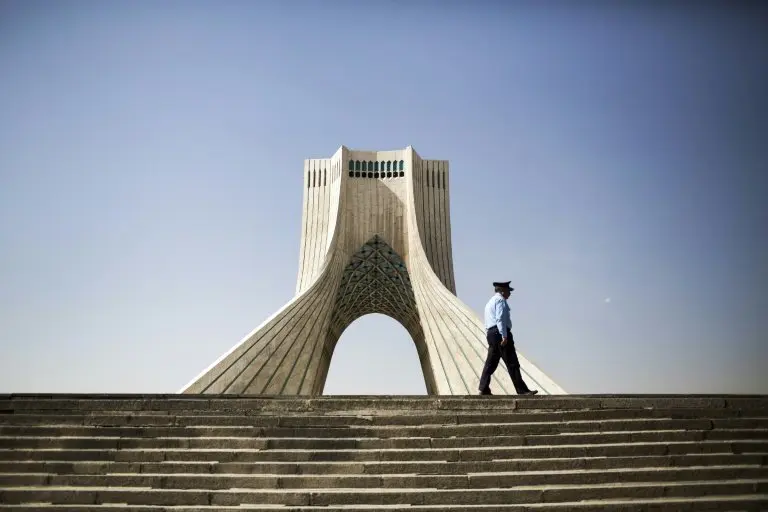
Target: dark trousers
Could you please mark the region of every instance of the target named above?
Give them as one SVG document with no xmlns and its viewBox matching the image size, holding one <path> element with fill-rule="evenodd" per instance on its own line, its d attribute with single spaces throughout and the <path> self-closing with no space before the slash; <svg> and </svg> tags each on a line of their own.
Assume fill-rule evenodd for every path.
<svg viewBox="0 0 768 512">
<path fill-rule="evenodd" d="M 480 380 L 479 389 L 482 393 L 490 391 L 489 385 L 491 377 L 497 368 L 500 359 L 503 359 L 508 369 L 511 379 L 518 394 L 528 392 L 529 390 L 521 375 L 520 366 L 516 352 L 512 335 L 510 331 L 507 332 L 507 345 L 501 346 L 502 337 L 497 328 L 495 327 L 487 330 L 488 353 Z"/>
</svg>

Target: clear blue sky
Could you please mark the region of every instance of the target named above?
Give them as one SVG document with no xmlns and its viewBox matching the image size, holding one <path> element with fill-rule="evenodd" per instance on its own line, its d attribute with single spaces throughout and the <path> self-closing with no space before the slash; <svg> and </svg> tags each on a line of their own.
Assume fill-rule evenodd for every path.
<svg viewBox="0 0 768 512">
<path fill-rule="evenodd" d="M 496 280 L 512 280 L 516 289 L 510 300 L 517 347 L 573 393 L 768 392 L 768 7 L 736 2 L 242 1 L 3 1 L 0 7 L 0 392 L 174 392 L 291 298 L 297 276 L 304 158 L 330 156 L 342 144 L 355 149 L 394 149 L 412 145 L 424 158 L 451 160 L 453 245 L 458 296 L 480 313 Z M 328 378 L 326 393 L 425 393 L 414 345 L 401 325 L 384 316 L 359 318 L 341 337 Z"/>
</svg>

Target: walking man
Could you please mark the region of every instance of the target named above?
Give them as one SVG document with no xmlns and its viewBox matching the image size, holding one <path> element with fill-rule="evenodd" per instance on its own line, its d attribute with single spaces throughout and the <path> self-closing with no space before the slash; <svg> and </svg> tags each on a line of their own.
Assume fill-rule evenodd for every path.
<svg viewBox="0 0 768 512">
<path fill-rule="evenodd" d="M 491 395 L 490 384 L 491 377 L 497 368 L 500 358 L 504 360 L 517 393 L 521 395 L 535 395 L 538 390 L 530 390 L 523 380 L 511 330 L 510 310 L 507 301 L 513 288 L 510 288 L 510 282 L 493 282 L 495 292 L 494 296 L 490 299 L 485 308 L 485 324 L 488 347 L 488 352 L 479 385 L 480 395 Z"/>
</svg>

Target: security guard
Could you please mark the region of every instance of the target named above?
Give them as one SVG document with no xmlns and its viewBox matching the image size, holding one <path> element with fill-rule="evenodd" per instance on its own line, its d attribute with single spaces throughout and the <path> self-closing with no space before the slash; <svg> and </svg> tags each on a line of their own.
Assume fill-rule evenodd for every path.
<svg viewBox="0 0 768 512">
<path fill-rule="evenodd" d="M 480 380 L 479 389 L 481 395 L 491 395 L 490 384 L 491 377 L 497 368 L 500 358 L 504 360 L 517 393 L 521 395 L 535 395 L 538 390 L 530 390 L 523 380 L 511 330 L 510 310 L 507 301 L 513 289 L 508 282 L 493 282 L 495 293 L 485 307 L 485 324 L 488 347 L 488 353 Z"/>
</svg>

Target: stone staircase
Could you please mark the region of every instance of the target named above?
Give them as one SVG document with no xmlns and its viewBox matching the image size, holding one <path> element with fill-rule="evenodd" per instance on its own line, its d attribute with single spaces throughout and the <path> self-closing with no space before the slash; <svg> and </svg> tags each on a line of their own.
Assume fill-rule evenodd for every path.
<svg viewBox="0 0 768 512">
<path fill-rule="evenodd" d="M 0 395 L 0 510 L 142 511 L 281 510 L 289 511 L 464 510 L 471 511 L 631 511 L 768 510 L 768 396 L 345 397 L 280 397 L 193 395 Z"/>
</svg>

